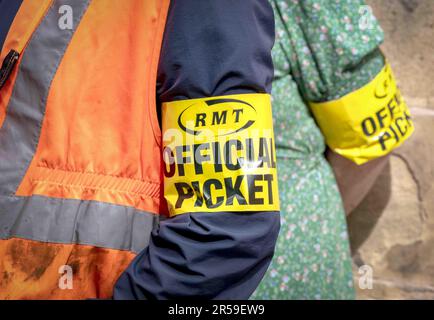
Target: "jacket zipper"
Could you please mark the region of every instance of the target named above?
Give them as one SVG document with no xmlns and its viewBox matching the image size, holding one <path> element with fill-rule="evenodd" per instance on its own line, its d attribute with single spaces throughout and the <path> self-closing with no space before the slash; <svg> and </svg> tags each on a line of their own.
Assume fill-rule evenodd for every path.
<svg viewBox="0 0 434 320">
<path fill-rule="evenodd" d="M 0 90 L 1 90 L 9 77 L 15 65 L 18 60 L 20 55 L 17 51 L 13 50 L 11 50 L 5 58 L 2 64 L 0 71 Z"/>
</svg>

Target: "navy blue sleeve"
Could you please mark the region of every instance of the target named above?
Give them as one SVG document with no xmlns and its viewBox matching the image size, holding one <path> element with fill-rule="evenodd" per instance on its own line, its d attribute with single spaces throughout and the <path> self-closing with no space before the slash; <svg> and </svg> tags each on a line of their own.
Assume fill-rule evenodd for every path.
<svg viewBox="0 0 434 320">
<path fill-rule="evenodd" d="M 272 258 L 280 224 L 280 212 L 220 212 L 216 213 L 187 213 L 162 221 L 152 235 L 149 247 L 139 254 L 119 279 L 114 289 L 114 299 L 248 299 L 261 280 Z M 273 74 L 271 51 L 274 40 L 274 21 L 272 9 L 266 0 L 179 0 L 172 2 L 166 28 L 159 68 L 157 92 L 160 102 L 243 93 L 270 93 Z"/>
<path fill-rule="evenodd" d="M 5 40 L 11 25 L 22 2 L 22 0 L 0 0 L 0 51 L 2 48 Z"/>
</svg>

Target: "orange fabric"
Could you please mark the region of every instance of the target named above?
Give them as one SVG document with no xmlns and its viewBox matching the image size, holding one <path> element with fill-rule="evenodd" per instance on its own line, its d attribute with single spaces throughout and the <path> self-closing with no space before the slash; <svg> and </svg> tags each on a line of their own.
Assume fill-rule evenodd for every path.
<svg viewBox="0 0 434 320">
<path fill-rule="evenodd" d="M 39 195 L 47 197 L 98 201 L 133 207 L 157 214 L 166 212 L 162 186 L 161 134 L 157 118 L 155 90 L 159 55 L 170 0 L 110 0 L 92 0 L 69 44 L 51 85 L 36 152 L 15 195 L 27 197 Z M 0 299 L 57 299 L 106 298 L 111 296 L 114 283 L 135 256 L 133 252 L 73 244 L 58 244 L 14 238 L 0 241 Z M 16 18 L 6 41 L 5 52 L 12 47 L 21 50 L 46 11 L 46 5 L 52 1 L 25 0 Z M 74 271 L 73 290 L 61 290 L 58 285 L 60 277 L 59 266 L 70 265 Z M 10 82 L 3 88 L 0 103 L 0 120 L 3 121 L 5 108 L 10 97 L 17 72 L 17 67 Z"/>
<path fill-rule="evenodd" d="M 123 270 L 128 266 L 135 256 L 132 252 L 99 248 L 83 245 L 44 243 L 29 240 L 17 239 L 0 240 L 0 286 L 0 299 L 75 299 L 98 298 L 108 298 L 112 296 L 113 286 Z M 65 265 L 72 267 L 72 289 L 61 289 L 59 284 L 64 274 L 60 268 Z"/>
<path fill-rule="evenodd" d="M 7 54 L 12 50 L 14 50 L 20 53 L 24 50 L 31 36 L 42 19 L 53 0 L 25 0 L 18 11 L 5 40 L 0 56 L 0 61 L 3 61 Z M 2 89 L 0 96 L 0 127 L 2 126 L 5 116 L 8 103 L 12 94 L 13 86 L 15 82 L 17 74 L 18 66 L 20 64 L 21 58 L 20 58 L 16 66 L 10 76 L 9 80 Z"/>
<path fill-rule="evenodd" d="M 21 197 L 35 194 L 54 197 L 102 201 L 132 207 L 159 214 L 164 208 L 162 193 L 162 164 L 160 148 L 161 134 L 158 123 L 155 96 L 157 67 L 169 1 L 115 0 L 108 5 L 106 0 L 93 0 L 76 31 L 54 78 L 49 95 L 40 139 L 36 154 L 17 192 Z"/>
<path fill-rule="evenodd" d="M 138 208 L 142 208 L 146 210 L 150 208 L 158 208 L 160 204 L 160 183 L 149 181 L 137 180 L 129 178 L 115 177 L 107 175 L 88 173 L 81 173 L 40 167 L 36 167 L 33 171 L 30 179 L 33 186 L 33 194 L 48 195 L 52 197 L 85 200 L 98 200 L 104 202 L 121 204 L 127 201 L 129 205 Z"/>
</svg>

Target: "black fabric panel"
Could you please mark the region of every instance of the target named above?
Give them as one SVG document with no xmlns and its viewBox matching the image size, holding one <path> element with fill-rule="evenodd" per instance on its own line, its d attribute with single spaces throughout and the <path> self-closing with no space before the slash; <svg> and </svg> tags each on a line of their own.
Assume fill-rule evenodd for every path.
<svg viewBox="0 0 434 320">
<path fill-rule="evenodd" d="M 7 35 L 11 25 L 22 2 L 22 0 L 0 0 L 0 49 L 2 48 Z"/>
<path fill-rule="evenodd" d="M 193 0 L 178 0 L 172 2 L 170 14 L 167 22 L 159 69 L 157 94 L 162 102 L 241 93 L 270 93 L 273 74 L 272 58 L 270 52 L 274 43 L 274 19 L 272 9 L 267 0 L 205 0 L 201 1 Z"/>
<path fill-rule="evenodd" d="M 114 299 L 186 299 L 190 298 L 201 299 L 246 299 L 253 293 L 263 276 L 271 260 L 274 251 L 274 247 L 280 226 L 280 216 L 279 212 L 245 213 L 228 213 L 203 213 L 185 214 L 162 222 L 160 228 L 153 233 L 149 247 L 138 255 L 117 283 L 114 292 Z"/>
</svg>

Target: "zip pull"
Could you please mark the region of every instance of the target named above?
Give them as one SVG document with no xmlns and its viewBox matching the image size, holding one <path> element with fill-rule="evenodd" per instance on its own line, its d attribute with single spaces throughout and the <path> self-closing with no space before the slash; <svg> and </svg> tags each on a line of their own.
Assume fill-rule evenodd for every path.
<svg viewBox="0 0 434 320">
<path fill-rule="evenodd" d="M 20 55 L 17 51 L 13 50 L 11 50 L 5 58 L 2 64 L 0 71 L 0 91 L 4 85 L 9 77 L 15 65 L 18 60 Z"/>
</svg>

